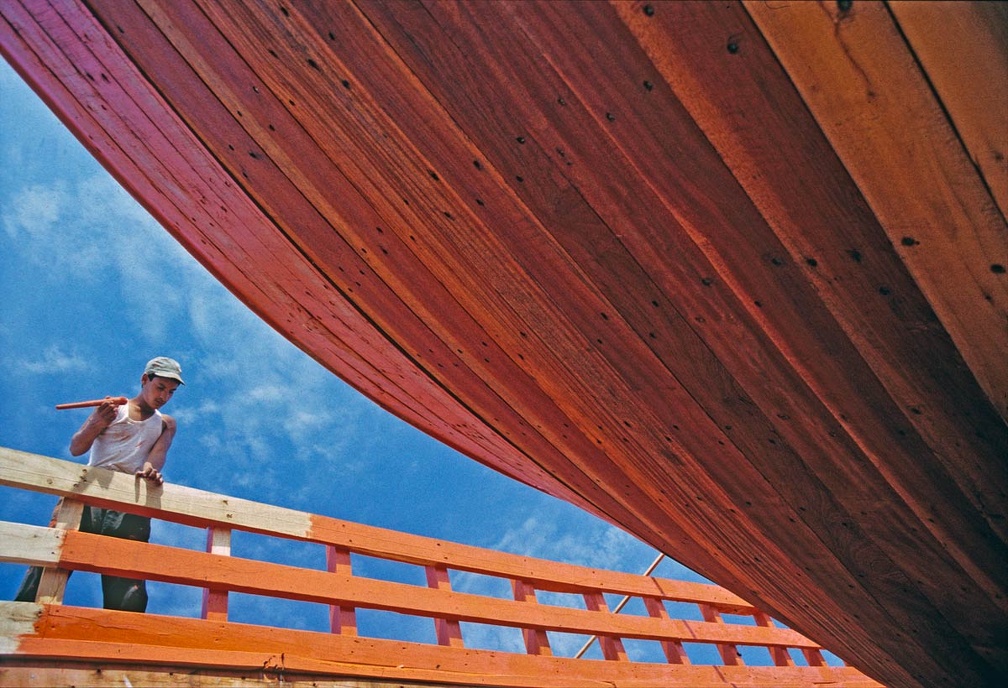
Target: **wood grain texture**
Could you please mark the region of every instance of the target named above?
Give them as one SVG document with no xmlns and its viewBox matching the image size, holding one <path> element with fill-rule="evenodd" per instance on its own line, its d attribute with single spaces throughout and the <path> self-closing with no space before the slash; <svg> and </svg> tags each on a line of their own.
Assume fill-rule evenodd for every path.
<svg viewBox="0 0 1008 688">
<path fill-rule="evenodd" d="M 424 681 L 440 686 L 471 685 L 555 688 L 594 688 L 604 686 L 623 688 L 645 688 L 657 685 L 706 687 L 775 685 L 783 687 L 821 685 L 855 688 L 877 688 L 878 684 L 863 678 L 850 668 L 812 668 L 675 666 L 616 663 L 493 653 L 434 645 L 416 647 L 408 665 L 392 663 L 399 653 L 395 642 L 377 639 L 345 638 L 324 634 L 177 618 L 169 625 L 148 615 L 59 607 L 42 608 L 24 603 L 1 603 L 0 618 L 13 606 L 20 615 L 32 613 L 37 619 L 39 632 L 24 634 L 19 641 L 23 654 L 32 653 L 54 665 L 75 661 L 102 663 L 129 656 L 128 663 L 149 669 L 162 666 L 161 673 L 195 668 L 202 672 L 229 670 L 258 671 L 277 681 L 311 676 L 327 678 L 351 673 L 361 679 Z M 200 650 L 198 642 L 209 638 L 222 645 L 213 650 Z M 243 685 L 234 679 L 221 685 Z"/>
<path fill-rule="evenodd" d="M 55 676 L 58 668 L 76 668 L 74 675 L 88 681 L 100 678 L 81 669 L 82 662 L 101 668 L 139 662 L 140 674 L 159 683 L 167 674 L 192 667 L 212 685 L 234 685 L 240 671 L 254 669 L 307 680 L 312 674 L 325 682 L 335 676 L 424 678 L 450 686 L 464 673 L 467 685 L 546 686 L 557 676 L 560 685 L 594 685 L 599 681 L 625 685 L 811 685 L 827 681 L 839 686 L 878 685 L 855 670 L 810 662 L 808 668 L 780 662 L 788 671 L 742 670 L 735 647 L 753 646 L 788 655 L 789 650 L 815 656 L 822 648 L 794 631 L 771 623 L 767 616 L 717 587 L 566 565 L 316 517 L 320 528 L 294 535 L 281 517 L 275 529 L 265 529 L 249 512 L 266 520 L 275 507 L 239 500 L 223 515 L 217 507 L 232 498 L 167 484 L 158 487 L 158 504 L 123 492 L 118 479 L 130 477 L 102 469 L 85 469 L 92 479 L 82 500 L 134 511 L 139 500 L 151 517 L 209 523 L 206 552 L 113 538 L 72 530 L 58 520 L 51 528 L 1 523 L 0 560 L 55 566 L 62 570 L 134 577 L 209 590 L 201 620 L 60 607 L 57 603 L 0 603 L 0 662 L 26 668 L 6 674 L 15 684 L 25 676 Z M 226 601 L 231 591 L 326 605 L 339 611 L 333 633 L 305 632 L 228 623 Z M 232 556 L 229 533 L 235 529 L 326 544 L 326 570 L 308 569 Z M 77 464 L 0 448 L 0 483 L 36 491 L 80 480 L 81 467 Z M 432 618 L 437 629 L 437 645 L 359 637 L 353 619 L 358 608 Z M 427 574 L 427 586 L 352 576 L 350 554 L 363 552 L 391 560 L 420 562 Z M 503 650 L 469 650 L 464 647 L 462 622 L 520 628 L 530 638 L 526 656 Z M 485 595 L 453 592 L 449 580 L 453 569 L 500 577 L 519 571 L 513 601 Z M 550 651 L 547 633 L 587 634 L 600 639 L 607 662 L 556 657 Z M 691 666 L 683 643 L 731 647 L 731 660 L 718 669 Z M 665 648 L 671 670 L 657 664 L 629 660 L 623 638 L 655 640 Z M 619 614 L 626 599 L 610 613 L 605 597 L 618 589 L 645 597 L 648 615 Z M 584 598 L 584 608 L 535 603 L 536 590 L 568 590 Z M 711 622 L 670 618 L 665 601 L 697 603 Z M 721 612 L 762 619 L 756 625 L 722 621 Z M 339 532 L 349 541 L 338 546 L 321 537 Z M 178 511 L 179 497 L 184 495 L 187 508 Z M 353 526 L 349 532 L 330 526 Z"/>
<path fill-rule="evenodd" d="M 330 572 L 350 576 L 349 552 L 425 567 L 451 565 L 451 569 L 510 579 L 520 578 L 536 589 L 554 592 L 579 592 L 587 587 L 621 595 L 648 596 L 675 601 L 706 604 L 729 614 L 753 615 L 758 609 L 720 586 L 597 569 L 480 548 L 297 511 L 167 483 L 156 487 L 157 503 L 132 487 L 140 485 L 133 476 L 0 447 L 0 485 L 66 496 L 76 496 L 87 502 L 189 525 L 221 529 L 235 529 L 322 544 L 335 549 Z M 5 530 L 3 555 L 21 563 L 55 563 L 58 532 L 36 526 L 22 526 L 18 529 Z"/>
<path fill-rule="evenodd" d="M 2 51 L 87 145 L 200 261 L 278 330 L 378 403 L 471 457 L 618 524 L 893 686 L 999 685 L 1008 673 L 1008 306 L 1004 90 L 1007 44 L 1002 6 L 979 3 L 773 2 L 358 2 L 285 5 L 219 0 L 58 3 L 24 0 L 3 6 Z M 309 529 L 324 542 L 344 548 L 353 531 L 340 523 L 313 522 Z M 502 576 L 528 581 L 516 561 L 500 562 Z M 563 583 L 545 569 L 537 586 Z"/>
</svg>

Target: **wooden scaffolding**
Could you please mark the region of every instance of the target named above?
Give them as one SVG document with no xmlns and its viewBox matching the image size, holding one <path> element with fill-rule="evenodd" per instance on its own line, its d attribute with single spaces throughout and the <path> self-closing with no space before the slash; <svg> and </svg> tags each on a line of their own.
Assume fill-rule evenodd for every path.
<svg viewBox="0 0 1008 688">
<path fill-rule="evenodd" d="M 47 566 L 36 602 L 0 602 L 0 685 L 212 685 L 443 686 L 466 685 L 523 687 L 560 686 L 878 686 L 855 669 L 825 661 L 820 645 L 776 623 L 758 609 L 719 586 L 599 570 L 489 550 L 372 527 L 169 484 L 155 488 L 132 476 L 0 447 L 0 485 L 60 496 L 60 507 L 52 527 L 6 522 L 0 524 L 0 561 Z M 203 589 L 203 608 L 190 617 L 132 613 L 65 605 L 62 597 L 70 570 L 147 579 Z M 205 551 L 122 540 L 76 531 L 84 504 L 120 509 L 207 530 Z M 320 604 L 328 607 L 329 633 L 263 626 L 229 621 L 228 604 L 232 592 Z M 230 555 L 233 530 L 321 545 L 326 563 L 312 569 Z M 357 610 L 379 610 L 432 620 L 434 642 L 368 637 L 358 631 Z M 417 566 L 426 586 L 364 577 L 353 571 L 356 556 Z M 467 646 L 467 624 L 520 629 L 524 652 Z M 554 633 L 597 637 L 603 660 L 566 657 L 550 648 Z M 510 585 L 511 599 L 452 590 L 452 578 L 466 574 L 496 578 Z M 661 648 L 662 661 L 634 661 L 624 643 L 644 639 Z M 612 596 L 641 599 L 648 616 L 609 611 Z M 766 647 L 767 666 L 751 666 L 744 663 L 740 646 Z M 698 646 L 716 647 L 719 664 L 695 664 L 690 658 Z M 543 593 L 558 593 L 581 602 L 576 606 L 543 602 Z M 694 609 L 693 619 L 677 618 L 669 610 Z"/>
</svg>

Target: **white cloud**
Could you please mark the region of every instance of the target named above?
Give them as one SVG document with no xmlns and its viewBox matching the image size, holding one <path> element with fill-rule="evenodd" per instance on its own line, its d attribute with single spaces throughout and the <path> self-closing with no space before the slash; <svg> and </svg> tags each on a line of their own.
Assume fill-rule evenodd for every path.
<svg viewBox="0 0 1008 688">
<path fill-rule="evenodd" d="M 615 570 L 625 570 L 629 554 L 640 554 L 642 545 L 637 539 L 623 531 L 611 527 L 600 521 L 587 523 L 594 526 L 573 531 L 565 527 L 560 514 L 556 514 L 557 518 L 543 518 L 532 515 L 519 526 L 509 530 L 495 543 L 489 545 L 491 549 L 518 552 L 541 558 Z"/>
<path fill-rule="evenodd" d="M 77 375 L 85 373 L 92 368 L 91 363 L 84 357 L 75 352 L 64 352 L 60 346 L 53 345 L 48 347 L 36 357 L 23 359 L 15 365 L 15 369 L 25 373 L 50 375 L 55 374 L 66 374 Z"/>
<path fill-rule="evenodd" d="M 13 198 L 3 213 L 3 222 L 7 235 L 14 239 L 18 239 L 20 234 L 25 233 L 28 240 L 36 238 L 49 238 L 53 227 L 58 221 L 67 202 L 67 194 L 56 185 L 48 187 L 36 184 L 21 189 Z"/>
</svg>

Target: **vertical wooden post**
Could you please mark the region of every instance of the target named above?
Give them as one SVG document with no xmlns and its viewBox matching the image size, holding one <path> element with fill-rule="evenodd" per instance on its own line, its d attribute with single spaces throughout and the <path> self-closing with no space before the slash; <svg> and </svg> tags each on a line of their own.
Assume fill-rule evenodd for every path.
<svg viewBox="0 0 1008 688">
<path fill-rule="evenodd" d="M 661 641 L 661 645 L 668 662 L 672 664 L 692 664 L 681 641 L 677 640 L 667 640 Z M 649 614 L 652 618 L 669 619 L 669 615 L 661 599 L 652 597 L 644 597 L 643 600 L 646 608 Z"/>
<path fill-rule="evenodd" d="M 228 615 L 228 591 L 204 588 L 201 613 L 201 618 L 218 621 L 227 621 Z M 224 556 L 231 556 L 231 530 L 227 528 L 215 527 L 207 527 L 206 551 L 213 554 Z"/>
<path fill-rule="evenodd" d="M 36 602 L 40 604 L 61 604 L 70 572 L 64 569 L 46 567 L 42 572 L 36 594 Z M 82 502 L 65 498 L 61 498 L 55 507 L 51 521 L 49 526 L 64 530 L 78 530 L 80 525 L 84 507 Z"/>
<path fill-rule="evenodd" d="M 435 628 L 438 644 L 453 647 L 464 647 L 463 643 L 459 621 L 442 618 L 435 618 Z M 450 580 L 447 568 L 443 566 L 425 566 L 428 587 L 436 589 L 451 590 Z"/>
<path fill-rule="evenodd" d="M 827 666 L 825 661 L 819 649 L 803 649 L 802 651 L 807 663 L 811 667 L 823 667 Z"/>
<path fill-rule="evenodd" d="M 776 666 L 795 666 L 794 662 L 786 647 L 771 646 L 768 647 L 773 661 Z M 754 614 L 754 618 L 758 626 L 765 627 L 774 627 L 771 618 L 764 612 L 758 611 Z"/>
<path fill-rule="evenodd" d="M 351 636 L 357 636 L 358 632 L 355 608 L 336 605 L 329 605 L 330 633 Z M 345 575 L 352 575 L 350 550 L 335 547 L 327 544 L 326 551 L 327 572 Z"/>
<path fill-rule="evenodd" d="M 534 655 L 553 656 L 546 631 L 541 629 L 529 629 L 523 628 L 522 632 L 527 654 Z M 537 600 L 534 587 L 525 581 L 521 580 L 511 580 L 514 600 L 537 605 Z"/>
<path fill-rule="evenodd" d="M 599 634 L 598 641 L 603 652 L 603 656 L 606 660 L 623 661 L 627 661 L 626 653 L 621 639 L 617 637 L 604 635 Z M 610 612 L 601 592 L 583 593 L 583 595 L 587 609 L 591 611 Z"/>
<path fill-rule="evenodd" d="M 736 646 L 732 644 L 717 644 L 716 646 L 720 654 L 725 665 L 732 666 L 744 665 L 742 658 Z M 723 624 L 724 622 L 718 610 L 710 605 L 702 604 L 698 604 L 705 621 L 713 623 Z"/>
</svg>

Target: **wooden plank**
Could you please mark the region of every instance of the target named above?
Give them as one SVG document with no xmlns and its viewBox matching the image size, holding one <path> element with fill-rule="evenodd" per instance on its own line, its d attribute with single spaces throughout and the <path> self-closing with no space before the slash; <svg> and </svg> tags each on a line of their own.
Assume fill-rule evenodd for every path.
<svg viewBox="0 0 1008 688">
<path fill-rule="evenodd" d="M 553 655 L 547 633 L 541 629 L 521 628 L 523 639 L 527 653 L 533 655 Z M 513 596 L 516 601 L 531 604 L 538 604 L 535 589 L 529 582 L 522 580 L 511 580 Z"/>
<path fill-rule="evenodd" d="M 435 617 L 435 633 L 438 644 L 453 647 L 464 647 L 460 625 L 458 620 L 453 618 Z M 448 570 L 443 566 L 426 566 L 425 573 L 428 587 L 432 589 L 450 591 L 451 585 Z"/>
<path fill-rule="evenodd" d="M 69 572 L 59 568 L 45 567 L 38 584 L 35 601 L 41 604 L 61 604 L 69 576 Z M 53 523 L 58 530 L 78 530 L 83 516 L 84 504 L 78 501 L 66 498 L 61 498 L 54 512 Z"/>
<path fill-rule="evenodd" d="M 622 640 L 618 636 L 612 635 L 598 635 L 597 639 L 602 650 L 604 659 L 608 661 L 616 661 L 623 662 L 628 661 L 626 652 Z M 599 612 L 609 612 L 608 608 L 603 595 L 600 593 L 585 593 L 583 597 L 585 601 L 586 608 L 590 611 Z"/>
<path fill-rule="evenodd" d="M 790 629 L 764 628 L 620 615 L 511 601 L 371 579 L 366 579 L 233 557 L 222 557 L 211 554 L 77 532 L 66 532 L 58 563 L 66 568 L 201 587 L 214 587 L 237 592 L 327 604 L 337 604 L 425 616 L 433 618 L 450 616 L 461 621 L 589 634 L 610 634 L 627 638 L 688 640 L 692 642 L 734 642 L 738 644 L 793 647 L 819 647 Z"/>
<path fill-rule="evenodd" d="M 111 683 L 149 686 L 153 688 L 197 687 L 204 688 L 235 688 L 276 686 L 277 678 L 270 674 L 261 676 L 253 670 L 233 674 L 224 670 L 187 669 L 186 676 L 179 675 L 175 667 L 170 666 L 160 669 L 147 665 L 135 669 L 105 666 L 96 670 L 80 669 L 77 662 L 63 662 L 51 658 L 45 666 L 26 665 L 0 666 L 0 679 L 7 685 L 25 686 L 36 685 L 71 685 L 83 688 L 107 686 Z M 284 685 L 299 688 L 428 688 L 433 685 L 445 688 L 470 688 L 474 686 L 497 686 L 518 688 L 654 688 L 656 678 L 609 681 L 574 676 L 558 677 L 467 676 L 463 684 L 456 676 L 436 681 L 415 682 L 404 677 L 392 681 L 382 678 L 337 678 L 322 674 L 284 672 Z M 848 669 L 845 677 L 842 672 L 829 678 L 796 674 L 768 679 L 766 672 L 736 676 L 730 685 L 736 688 L 758 688 L 771 685 L 777 688 L 805 688 L 813 683 L 839 688 L 878 688 L 879 684 L 852 678 Z M 730 684 L 713 674 L 709 667 L 690 676 L 659 677 L 668 688 L 687 686 L 691 688 L 721 688 Z M 361 673 L 377 673 L 375 669 L 365 668 Z"/>
<path fill-rule="evenodd" d="M 59 562 L 59 553 L 63 540 L 63 531 L 44 527 L 26 525 L 0 521 L 0 560 L 5 562 L 33 566 L 53 565 Z"/>
<path fill-rule="evenodd" d="M 32 603 L 5 603 L 0 603 L 0 654 L 4 659 L 19 652 L 19 643 L 21 638 L 29 636 L 37 632 L 36 624 L 42 615 L 43 606 Z M 0 543 L 6 542 L 9 534 L 5 533 L 3 538 L 0 538 Z"/>
<path fill-rule="evenodd" d="M 730 644 L 721 643 L 717 645 L 717 649 L 725 665 L 730 666 L 734 666 L 744 664 L 741 654 L 735 646 Z M 724 623 L 723 619 L 718 611 L 704 605 L 699 605 L 704 620 L 710 623 L 719 624 Z"/>
<path fill-rule="evenodd" d="M 670 664 L 691 664 L 690 659 L 681 642 L 677 641 L 662 641 L 661 645 L 667 660 Z M 660 599 L 652 597 L 644 597 L 643 601 L 647 610 L 649 615 L 654 618 L 665 619 L 670 618 L 668 612 L 663 603 Z"/>
<path fill-rule="evenodd" d="M 399 642 L 200 620 L 66 607 L 42 607 L 25 603 L 0 603 L 0 618 L 11 613 L 38 617 L 37 630 L 19 636 L 17 656 L 108 661 L 128 657 L 130 662 L 155 666 L 246 669 L 261 671 L 273 676 L 305 673 L 332 674 L 471 685 L 566 687 L 624 686 L 630 688 L 660 685 L 719 686 L 807 686 L 818 681 L 859 688 L 879 685 L 846 668 L 717 667 L 707 666 L 675 666 L 585 661 L 416 644 L 410 644 L 410 664 L 401 665 Z"/>
<path fill-rule="evenodd" d="M 6 662 L 0 668 L 0 683 L 7 686 L 73 686 L 81 688 L 105 688 L 110 685 L 139 686 L 150 688 L 271 688 L 277 685 L 279 676 L 251 671 L 236 671 L 190 668 L 182 675 L 173 667 L 121 664 L 111 665 L 90 661 L 90 667 L 80 662 L 65 662 L 50 658 L 44 667 L 26 661 L 16 664 Z M 430 688 L 430 682 L 360 678 L 340 678 L 329 675 L 307 674 L 294 675 L 284 672 L 283 679 L 284 688 Z"/>
<path fill-rule="evenodd" d="M 786 648 L 775 647 L 769 648 L 772 660 L 776 666 L 793 666 L 794 662 Z M 773 620 L 766 614 L 762 612 L 758 612 L 754 615 L 754 619 L 759 626 L 764 627 L 773 627 Z M 816 666 L 816 664 L 809 662 L 810 666 Z"/>
<path fill-rule="evenodd" d="M 179 523 L 201 527 L 215 525 L 304 539 L 311 528 L 311 516 L 306 513 L 172 484 L 154 485 L 130 475 L 101 468 L 95 468 L 7 448 L 0 448 L 0 484 L 31 489 L 39 492 L 78 499 L 88 504 L 123 510 L 154 517 L 163 515 Z"/>
<path fill-rule="evenodd" d="M 201 614 L 200 618 L 218 621 L 227 621 L 228 609 L 228 590 L 205 588 L 203 590 Z M 210 526 L 207 530 L 206 552 L 220 556 L 231 556 L 231 529 Z"/>
<path fill-rule="evenodd" d="M 859 3 L 851 12 L 841 12 L 836 5 L 798 3 L 775 5 L 773 10 L 759 2 L 745 5 L 879 219 L 886 232 L 1001 417 L 1008 418 L 1008 329 L 1003 326 L 1008 308 L 1008 283 L 1003 272 L 992 272 L 992 264 L 1004 265 L 1008 249 L 1008 228 L 943 109 L 885 6 L 872 2 Z M 944 2 L 933 8 L 941 41 L 952 50 L 954 36 L 962 36 L 962 46 L 985 40 L 991 45 L 998 29 L 950 35 L 960 17 L 976 11 L 971 8 L 951 9 Z M 961 88 L 974 95 L 973 107 L 985 102 L 994 70 L 961 82 Z M 1003 112 L 992 110 L 994 136 L 1005 136 Z M 980 61 L 1004 59 L 1004 44 Z M 913 126 L 908 126 L 907 113 L 913 113 Z"/>
<path fill-rule="evenodd" d="M 623 595 L 652 596 L 673 601 L 704 603 L 730 614 L 752 614 L 756 608 L 735 595 L 715 585 L 651 577 L 585 567 L 490 550 L 291 510 L 168 483 L 152 489 L 150 497 L 142 491 L 149 487 L 129 475 L 0 447 L 0 484 L 63 496 L 76 496 L 89 502 L 191 525 L 237 528 L 263 534 L 301 539 L 342 548 L 363 554 L 418 565 L 450 565 L 453 569 L 513 579 L 522 577 L 540 589 L 558 592 L 580 592 L 588 587 Z M 144 506 L 156 502 L 156 509 Z"/>
<path fill-rule="evenodd" d="M 1008 165 L 1004 156 L 1008 150 L 1008 129 L 1004 114 L 1008 109 L 1008 4 L 987 2 L 898 2 L 887 5 L 929 84 L 936 94 L 967 151 L 969 159 L 976 164 L 1002 215 L 1008 214 Z"/>
<path fill-rule="evenodd" d="M 352 607 L 346 607 L 338 605 L 329 605 L 330 629 L 332 633 L 354 636 L 358 634 L 356 615 L 356 610 Z M 330 573 L 346 576 L 352 575 L 351 553 L 348 549 L 331 545 L 326 545 L 326 570 Z"/>
<path fill-rule="evenodd" d="M 521 578 L 538 589 L 554 592 L 578 593 L 587 588 L 594 588 L 617 594 L 639 596 L 650 595 L 669 600 L 689 602 L 703 602 L 714 606 L 726 613 L 751 614 L 755 610 L 753 606 L 727 590 L 715 585 L 659 578 L 645 578 L 634 574 L 591 568 L 491 550 L 380 529 L 321 516 L 314 516 L 310 537 L 313 541 L 335 543 L 361 553 L 419 565 L 448 564 L 452 569 L 512 579 Z"/>
</svg>

